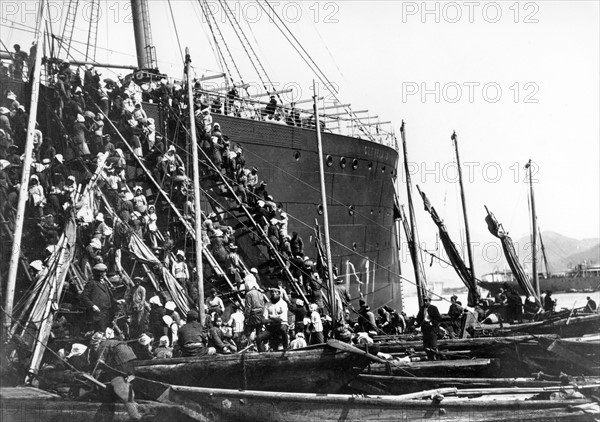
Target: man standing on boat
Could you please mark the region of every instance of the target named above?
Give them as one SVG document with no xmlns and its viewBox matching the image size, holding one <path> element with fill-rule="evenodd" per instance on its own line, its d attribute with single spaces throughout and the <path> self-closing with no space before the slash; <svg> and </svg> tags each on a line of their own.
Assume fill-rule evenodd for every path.
<svg viewBox="0 0 600 422">
<path fill-rule="evenodd" d="M 93 279 L 87 283 L 83 292 L 81 298 L 83 304 L 91 314 L 94 331 L 104 332 L 112 320 L 114 300 L 112 292 L 105 279 L 107 268 L 106 264 L 98 263 L 93 268 Z"/>
<path fill-rule="evenodd" d="M 265 326 L 265 330 L 257 335 L 256 341 L 258 352 L 265 352 L 265 346 L 264 342 L 273 338 L 272 344 L 278 344 L 280 340 L 284 350 L 288 348 L 289 343 L 288 332 L 288 307 L 286 302 L 281 299 L 281 294 L 278 288 L 272 288 L 270 302 L 265 305 L 263 315 Z"/>
<path fill-rule="evenodd" d="M 423 305 L 420 309 L 416 320 L 421 329 L 423 336 L 423 345 L 427 354 L 428 360 L 436 360 L 437 350 L 437 339 L 441 317 L 440 313 L 436 306 L 431 305 L 431 300 L 428 296 L 423 299 Z"/>
</svg>

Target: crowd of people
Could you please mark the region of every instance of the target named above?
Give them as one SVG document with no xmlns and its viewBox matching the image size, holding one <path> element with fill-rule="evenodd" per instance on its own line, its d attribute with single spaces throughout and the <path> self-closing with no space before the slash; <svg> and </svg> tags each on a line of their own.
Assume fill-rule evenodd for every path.
<svg viewBox="0 0 600 422">
<path fill-rule="evenodd" d="M 82 278 L 67 288 L 66 309 L 86 316 L 69 330 L 64 327 L 65 317 L 55 328 L 63 333 L 87 333 L 88 341 L 95 332 L 106 336 L 107 330 L 123 340 L 136 339 L 154 353 L 145 357 L 190 354 L 187 343 L 202 343 L 202 347 L 193 347 L 194 353 L 230 353 L 254 343 L 259 351 L 321 343 L 327 340 L 333 317 L 340 323 L 336 336 L 350 339 L 353 332 L 390 333 L 402 332 L 406 327 L 405 317 L 388 307 L 379 309 L 377 319 L 362 300 L 358 311 L 350 315 L 351 300 L 342 277 L 338 277 L 333 297 L 338 304 L 338 316 L 330 315 L 326 302 L 330 296 L 325 285 L 323 269 L 305 253 L 303 240 L 296 232 L 288 233 L 288 217 L 274 201 L 256 167 L 247 167 L 241 144 L 232 144 L 216 120 L 223 109 L 207 102 L 206 95 L 200 94 L 195 98 L 197 111 L 195 117 L 200 145 L 210 164 L 203 177 L 219 174 L 232 185 L 241 205 L 246 206 L 272 246 L 271 258 L 280 257 L 303 293 L 299 296 L 283 278 L 272 289 L 260 283 L 258 271 L 245 265 L 239 253 L 233 228 L 223 224 L 215 212 L 203 216 L 202 241 L 234 284 L 234 292 L 224 292 L 228 310 L 215 290 L 209 295 L 204 308 L 194 312 L 206 312 L 207 326 L 200 327 L 202 342 L 197 342 L 194 334 L 188 339 L 185 333 L 194 330 L 185 321 L 198 321 L 193 312 L 182 318 L 168 292 L 155 291 L 148 277 L 125 270 L 122 254 L 133 234 L 144 240 L 184 290 L 193 309 L 198 297 L 194 263 L 188 250 L 190 232 L 173 216 L 165 217 L 163 213 L 170 205 L 160 200 L 154 187 L 140 169 L 140 163 L 146 167 L 187 221 L 193 221 L 195 212 L 187 166 L 189 162 L 186 139 L 173 130 L 186 116 L 184 92 L 165 81 L 139 85 L 129 79 L 115 81 L 104 78 L 91 66 L 76 69 L 67 62 L 49 61 L 47 71 L 51 83 L 39 101 L 50 120 L 36 129 L 25 228 L 29 241 L 30 272 L 34 279 L 44 273 L 69 214 L 76 205 L 101 155 L 107 155 L 96 189 L 106 198 L 106 204 L 97 196 L 93 212 L 78 213 L 76 264 Z M 7 91 L 0 112 L 0 204 L 3 217 L 13 226 L 14 221 L 29 117 L 24 102 L 11 91 Z M 143 102 L 159 103 L 168 111 L 163 133 L 144 109 Z M 229 92 L 224 111 L 235 109 L 234 93 Z M 277 107 L 265 108 L 265 118 L 273 118 Z M 243 301 L 235 303 L 234 294 L 241 294 Z"/>
</svg>

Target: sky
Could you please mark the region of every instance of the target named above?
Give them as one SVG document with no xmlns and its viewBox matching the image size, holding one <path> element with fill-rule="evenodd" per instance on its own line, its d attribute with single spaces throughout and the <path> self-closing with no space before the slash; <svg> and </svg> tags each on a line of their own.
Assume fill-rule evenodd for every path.
<svg viewBox="0 0 600 422">
<path fill-rule="evenodd" d="M 493 261 L 496 249 L 485 246 L 497 243 L 484 226 L 485 204 L 515 239 L 531 232 L 524 164 L 533 160 L 535 199 L 540 229 L 579 239 L 600 237 L 599 46 L 599 3 L 594 1 L 476 2 L 346 1 L 269 2 L 339 91 L 341 103 L 351 103 L 354 110 L 370 110 L 370 114 L 392 122 L 391 128 L 398 134 L 401 121 L 405 121 L 412 181 L 424 190 L 458 243 L 464 241 L 462 215 L 451 134 L 456 130 L 464 175 L 467 210 L 477 259 Z M 177 34 L 183 48 L 189 47 L 197 75 L 209 75 L 220 71 L 208 39 L 210 32 L 196 2 L 151 0 L 149 5 L 160 70 L 178 78 L 183 69 Z M 230 2 L 230 7 L 247 34 L 271 79 L 280 86 L 293 86 L 295 98 L 310 99 L 313 75 L 272 23 L 271 17 L 253 1 Z M 136 64 L 128 2 L 101 0 L 96 61 Z M 32 35 L 20 29 L 35 22 L 34 1 L 2 2 L 1 38 L 10 47 L 15 41 L 29 47 Z M 417 218 L 423 248 L 436 250 L 436 230 L 415 191 Z M 258 80 L 234 35 L 221 25 L 246 82 Z M 66 16 L 61 1 L 51 2 L 53 32 L 60 34 L 59 15 Z M 221 23 L 227 21 L 219 1 L 207 1 Z M 74 37 L 85 41 L 86 19 L 78 20 Z M 405 186 L 400 184 L 401 201 L 405 202 Z M 171 9 L 178 28 L 175 32 Z"/>
</svg>

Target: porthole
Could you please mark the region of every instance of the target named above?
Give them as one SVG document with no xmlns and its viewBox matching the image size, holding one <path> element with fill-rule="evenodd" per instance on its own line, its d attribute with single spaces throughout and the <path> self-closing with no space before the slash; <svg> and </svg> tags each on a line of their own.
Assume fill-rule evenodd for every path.
<svg viewBox="0 0 600 422">
<path fill-rule="evenodd" d="M 372 208 L 370 211 L 371 216 L 372 215 L 374 214 L 374 210 Z"/>
<path fill-rule="evenodd" d="M 352 216 L 354 215 L 355 211 L 355 207 L 352 205 L 351 204 L 348 208 L 349 215 Z"/>
<path fill-rule="evenodd" d="M 298 161 L 299 161 L 300 157 L 301 157 L 301 153 L 299 151 L 295 151 L 293 154 L 295 160 Z"/>
<path fill-rule="evenodd" d="M 368 165 L 369 172 L 370 171 L 371 171 L 373 167 L 373 163 L 371 161 Z"/>
<path fill-rule="evenodd" d="M 357 159 L 354 159 L 352 163 L 352 168 L 355 170 L 357 170 L 359 163 Z"/>
<path fill-rule="evenodd" d="M 346 158 L 344 157 L 340 157 L 340 166 L 343 170 L 346 166 Z"/>
<path fill-rule="evenodd" d="M 383 174 L 385 172 L 386 168 L 385 166 L 382 166 L 381 171 Z"/>
<path fill-rule="evenodd" d="M 319 215 L 323 215 L 324 211 L 323 205 L 321 204 L 319 204 L 317 210 Z"/>
<path fill-rule="evenodd" d="M 333 162 L 333 160 L 332 156 L 328 155 L 326 158 L 326 165 L 329 167 L 331 167 Z"/>
</svg>

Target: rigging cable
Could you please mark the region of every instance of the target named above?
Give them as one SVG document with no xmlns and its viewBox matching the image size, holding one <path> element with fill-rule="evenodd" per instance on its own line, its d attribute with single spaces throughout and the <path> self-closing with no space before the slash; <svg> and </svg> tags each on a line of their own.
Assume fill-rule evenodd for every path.
<svg viewBox="0 0 600 422">
<path fill-rule="evenodd" d="M 173 27 L 175 32 L 176 37 L 182 62 L 184 61 L 183 52 L 180 41 L 180 39 L 178 31 L 173 12 L 171 2 L 171 0 L 168 0 L 168 5 L 171 17 L 173 23 Z"/>
<path fill-rule="evenodd" d="M 282 30 L 280 25 L 273 19 L 273 22 L 280 31 L 304 61 L 324 85 L 324 86 L 341 105 L 342 101 L 337 96 L 337 90 L 335 90 L 335 85 L 331 82 L 305 49 L 285 23 L 285 22 L 277 13 L 267 0 L 264 1 L 269 7 L 273 13 L 281 23 L 297 44 L 304 53 L 304 55 L 300 52 L 286 33 Z M 357 128 L 368 137 L 371 141 L 375 142 L 374 136 L 362 125 Z M 359 122 L 362 123 L 361 118 L 353 112 L 351 108 L 347 107 L 343 108 Z M 259 1 L 257 0 L 257 4 L 269 15 L 269 13 Z M 309 59 L 311 63 L 306 60 Z"/>
</svg>

